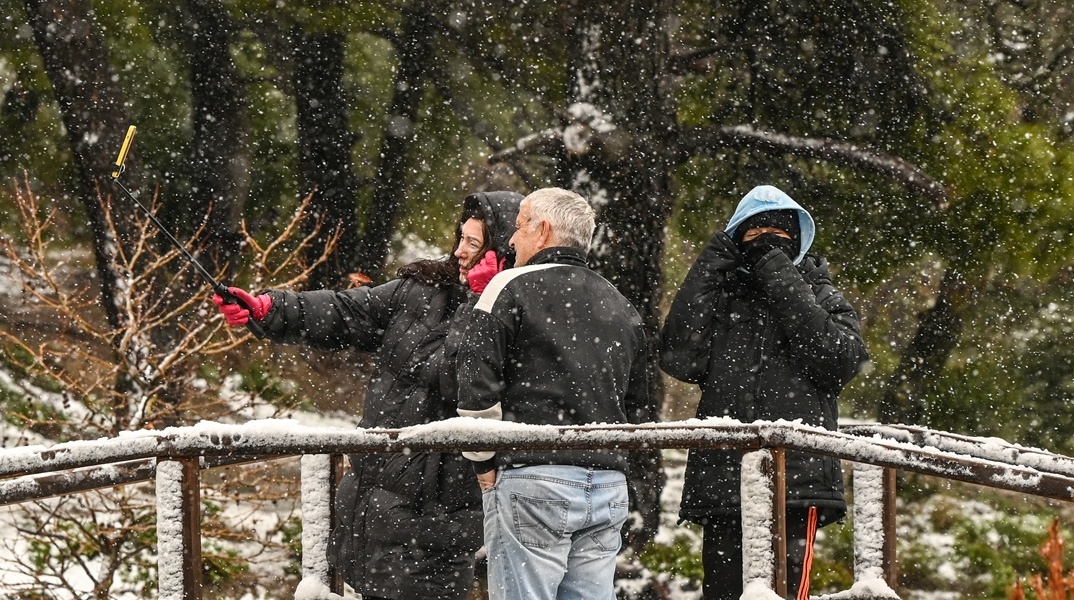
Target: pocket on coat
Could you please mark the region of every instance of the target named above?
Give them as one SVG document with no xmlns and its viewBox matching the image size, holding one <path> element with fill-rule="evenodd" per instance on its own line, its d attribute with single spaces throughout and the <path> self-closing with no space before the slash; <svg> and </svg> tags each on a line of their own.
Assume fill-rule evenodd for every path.
<svg viewBox="0 0 1074 600">
<path fill-rule="evenodd" d="M 569 500 L 532 498 L 516 494 L 511 494 L 511 516 L 514 524 L 516 536 L 523 545 L 528 547 L 547 548 L 555 544 L 565 535 L 568 514 Z"/>
</svg>

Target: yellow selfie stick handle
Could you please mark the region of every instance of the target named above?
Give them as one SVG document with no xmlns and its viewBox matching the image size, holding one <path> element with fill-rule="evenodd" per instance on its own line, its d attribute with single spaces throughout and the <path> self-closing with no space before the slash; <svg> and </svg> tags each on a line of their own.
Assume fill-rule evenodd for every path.
<svg viewBox="0 0 1074 600">
<path fill-rule="evenodd" d="M 115 169 L 113 170 L 111 175 L 112 179 L 118 179 L 125 169 L 124 165 L 130 148 L 133 142 L 136 131 L 136 126 L 132 125 L 128 127 L 128 129 L 118 157 L 115 164 Z"/>
</svg>

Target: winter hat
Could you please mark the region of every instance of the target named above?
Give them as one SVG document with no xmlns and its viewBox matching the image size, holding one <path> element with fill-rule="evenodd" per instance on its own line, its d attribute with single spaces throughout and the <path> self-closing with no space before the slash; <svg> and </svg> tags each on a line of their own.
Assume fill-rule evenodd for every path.
<svg viewBox="0 0 1074 600">
<path fill-rule="evenodd" d="M 788 232 L 798 249 L 801 245 L 801 235 L 798 212 L 793 209 L 781 209 L 783 210 L 764 211 L 751 216 L 738 225 L 734 232 L 733 241 L 741 247 L 743 238 L 746 232 L 753 228 L 768 227 L 776 228 Z"/>
</svg>

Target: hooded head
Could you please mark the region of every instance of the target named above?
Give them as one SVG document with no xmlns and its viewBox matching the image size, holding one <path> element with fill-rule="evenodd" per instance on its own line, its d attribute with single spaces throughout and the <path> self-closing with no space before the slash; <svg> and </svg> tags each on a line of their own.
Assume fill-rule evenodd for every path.
<svg viewBox="0 0 1074 600">
<path fill-rule="evenodd" d="M 799 264 L 814 241 L 815 233 L 815 224 L 810 214 L 784 192 L 773 186 L 763 185 L 754 188 L 742 198 L 724 231 L 738 244 L 747 230 L 753 227 L 764 226 L 777 227 L 786 231 L 799 245 L 798 255 L 793 260 L 794 264 Z"/>
<path fill-rule="evenodd" d="M 483 222 L 487 236 L 488 248 L 495 250 L 498 256 L 506 258 L 508 267 L 513 266 L 514 258 L 513 252 L 507 243 L 514 231 L 514 224 L 522 198 L 520 194 L 504 191 L 473 193 L 464 199 L 462 212 L 456 224 L 453 250 L 444 258 L 420 260 L 401 267 L 397 273 L 400 278 L 415 277 L 430 285 L 458 284 L 460 275 L 459 261 L 454 252 L 458 248 L 462 235 L 462 227 L 469 219 L 474 218 Z"/>
<path fill-rule="evenodd" d="M 461 231 L 461 227 L 470 217 L 484 221 L 489 237 L 489 248 L 495 251 L 497 256 L 507 259 L 507 268 L 514 265 L 514 252 L 508 243 L 514 231 L 515 222 L 523 196 L 514 192 L 502 191 L 472 193 L 464 199 L 463 210 L 458 222 L 457 237 Z M 456 239 L 456 248 L 459 240 Z"/>
</svg>

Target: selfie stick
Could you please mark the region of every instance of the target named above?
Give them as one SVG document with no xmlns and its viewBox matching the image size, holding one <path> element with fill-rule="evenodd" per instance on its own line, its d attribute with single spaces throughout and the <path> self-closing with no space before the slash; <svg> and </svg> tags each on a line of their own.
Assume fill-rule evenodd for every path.
<svg viewBox="0 0 1074 600">
<path fill-rule="evenodd" d="M 149 209 L 138 200 L 134 196 L 119 180 L 120 175 L 125 171 L 125 162 L 136 132 L 136 127 L 131 125 L 128 129 L 118 157 L 111 175 L 112 183 L 143 211 L 157 228 L 195 269 L 212 288 L 215 293 L 220 296 L 229 304 L 238 304 L 249 311 L 250 315 L 246 323 L 247 328 L 259 339 L 265 337 L 265 331 L 253 318 L 253 310 L 248 304 L 228 291 L 228 286 L 216 280 L 186 249 L 164 226 Z"/>
</svg>

